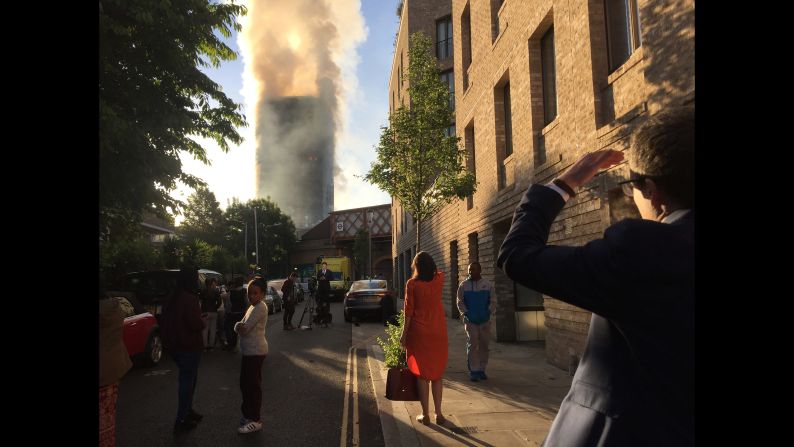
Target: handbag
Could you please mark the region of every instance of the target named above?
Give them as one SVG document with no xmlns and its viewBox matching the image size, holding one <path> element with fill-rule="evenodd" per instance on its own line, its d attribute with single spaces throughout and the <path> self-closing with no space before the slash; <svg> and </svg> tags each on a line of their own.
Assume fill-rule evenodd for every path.
<svg viewBox="0 0 794 447">
<path fill-rule="evenodd" d="M 386 398 L 393 401 L 419 401 L 416 376 L 407 368 L 395 368 L 388 369 L 386 388 Z"/>
</svg>

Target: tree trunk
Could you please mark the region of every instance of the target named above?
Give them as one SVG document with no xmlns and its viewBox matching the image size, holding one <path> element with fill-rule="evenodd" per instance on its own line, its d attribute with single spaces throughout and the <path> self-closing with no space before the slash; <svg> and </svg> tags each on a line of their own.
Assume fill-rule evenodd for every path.
<svg viewBox="0 0 794 447">
<path fill-rule="evenodd" d="M 420 241 L 420 232 L 421 220 L 417 219 L 416 224 L 416 252 L 417 254 L 420 250 L 421 252 Z"/>
</svg>

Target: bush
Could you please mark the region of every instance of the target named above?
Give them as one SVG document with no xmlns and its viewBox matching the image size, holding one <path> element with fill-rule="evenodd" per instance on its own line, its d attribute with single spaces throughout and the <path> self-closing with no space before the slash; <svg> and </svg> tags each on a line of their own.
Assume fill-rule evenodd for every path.
<svg viewBox="0 0 794 447">
<path fill-rule="evenodd" d="M 398 326 L 388 324 L 385 330 L 387 337 L 386 341 L 377 336 L 377 341 L 384 352 L 386 366 L 390 368 L 398 367 L 403 368 L 407 367 L 405 352 L 399 342 L 401 337 L 405 320 L 404 310 L 401 310 L 398 316 Z"/>
</svg>

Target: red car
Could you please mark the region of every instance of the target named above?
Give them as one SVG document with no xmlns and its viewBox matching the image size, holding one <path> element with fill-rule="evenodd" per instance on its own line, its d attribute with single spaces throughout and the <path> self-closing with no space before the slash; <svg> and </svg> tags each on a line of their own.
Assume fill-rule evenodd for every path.
<svg viewBox="0 0 794 447">
<path fill-rule="evenodd" d="M 141 307 L 132 305 L 136 301 L 125 297 L 115 296 L 126 316 L 123 325 L 123 340 L 128 353 L 133 362 L 139 365 L 150 366 L 156 365 L 162 359 L 163 347 L 156 318 Z"/>
</svg>

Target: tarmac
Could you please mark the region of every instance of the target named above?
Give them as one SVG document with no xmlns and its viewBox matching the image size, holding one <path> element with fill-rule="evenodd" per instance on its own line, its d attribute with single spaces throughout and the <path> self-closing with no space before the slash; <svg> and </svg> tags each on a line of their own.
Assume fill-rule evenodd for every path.
<svg viewBox="0 0 794 447">
<path fill-rule="evenodd" d="M 431 393 L 429 400 L 431 423 L 425 426 L 414 419 L 422 413 L 419 401 L 392 401 L 385 398 L 387 370 L 382 350 L 370 333 L 373 329 L 354 327 L 353 338 L 366 341 L 368 363 L 386 447 L 443 446 L 497 447 L 502 446 L 541 446 L 562 401 L 570 387 L 572 378 L 569 372 L 546 363 L 544 342 L 491 342 L 489 362 L 486 371 L 489 380 L 474 382 L 469 380 L 466 356 L 466 335 L 460 320 L 447 319 L 449 344 L 448 361 L 443 383 L 442 411 L 447 420 L 443 426 L 436 425 Z"/>
</svg>

